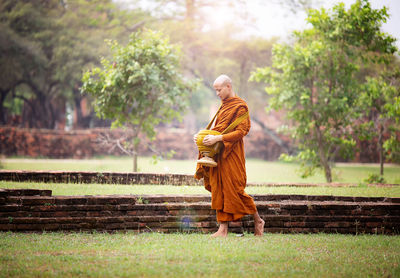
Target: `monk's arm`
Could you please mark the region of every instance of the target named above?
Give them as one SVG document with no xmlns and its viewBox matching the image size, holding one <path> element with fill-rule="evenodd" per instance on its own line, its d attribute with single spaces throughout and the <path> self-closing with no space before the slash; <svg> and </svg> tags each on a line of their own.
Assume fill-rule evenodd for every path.
<svg viewBox="0 0 400 278">
<path fill-rule="evenodd" d="M 226 134 L 222 135 L 222 141 L 225 142 L 230 142 L 232 143 L 237 141 L 243 138 L 249 132 L 250 128 L 250 122 L 249 117 L 245 119 L 236 127 L 236 129 L 235 130 Z M 238 117 L 247 112 L 248 111 L 244 108 L 240 108 L 239 112 L 238 113 Z"/>
<path fill-rule="evenodd" d="M 225 143 L 233 143 L 243 138 L 249 132 L 250 128 L 250 122 L 249 118 L 246 118 L 236 127 L 234 131 L 228 133 L 223 135 L 208 135 L 204 137 L 203 142 L 204 145 L 209 146 L 213 145 L 218 142 L 223 141 L 225 145 Z M 239 117 L 248 111 L 243 107 L 241 107 L 238 111 L 237 115 Z"/>
</svg>

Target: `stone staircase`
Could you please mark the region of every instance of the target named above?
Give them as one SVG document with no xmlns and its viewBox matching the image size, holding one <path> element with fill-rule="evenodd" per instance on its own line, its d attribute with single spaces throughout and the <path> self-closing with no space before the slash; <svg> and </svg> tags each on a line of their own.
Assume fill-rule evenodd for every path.
<svg viewBox="0 0 400 278">
<path fill-rule="evenodd" d="M 207 233 L 216 231 L 217 227 L 215 212 L 210 207 L 210 196 L 204 195 L 127 195 L 85 196 L 52 196 L 50 190 L 21 189 L 0 189 L 0 231 L 103 231 L 130 230 L 138 232 L 196 232 Z M 280 233 L 348 233 L 352 234 L 365 233 L 400 234 L 400 198 L 325 196 L 295 195 L 253 195 L 260 215 L 265 221 L 265 232 Z M 254 224 L 251 216 L 245 216 L 241 221 L 230 222 L 230 231 L 238 233 L 248 232 L 252 234 Z"/>
</svg>

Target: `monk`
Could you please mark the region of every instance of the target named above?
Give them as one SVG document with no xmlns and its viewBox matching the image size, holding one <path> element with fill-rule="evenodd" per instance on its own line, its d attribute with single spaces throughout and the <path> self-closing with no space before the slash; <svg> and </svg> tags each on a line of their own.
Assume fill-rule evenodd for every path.
<svg viewBox="0 0 400 278">
<path fill-rule="evenodd" d="M 223 135 L 206 135 L 202 143 L 207 146 L 211 146 L 220 141 L 223 141 L 223 148 L 214 158 L 217 163 L 217 167 L 209 167 L 198 164 L 196 171 L 195 178 L 199 179 L 203 178 L 205 188 L 212 193 L 211 208 L 216 210 L 217 218 L 219 225 L 218 231 L 211 236 L 213 237 L 226 237 L 228 233 L 228 227 L 229 221 L 233 221 L 241 219 L 245 215 L 252 214 L 254 217 L 255 228 L 254 234 L 262 237 L 265 223 L 260 217 L 258 213 L 253 199 L 244 191 L 247 179 L 246 177 L 245 160 L 243 137 L 250 131 L 250 119 L 248 116 L 230 132 Z M 235 94 L 232 87 L 232 80 L 226 75 L 220 75 L 215 81 L 213 85 L 217 95 L 222 100 L 222 105 L 217 115 L 214 127 L 212 129 L 220 132 L 224 131 L 234 120 L 249 111 L 246 102 Z M 197 142 L 197 133 L 194 137 L 194 141 Z"/>
</svg>

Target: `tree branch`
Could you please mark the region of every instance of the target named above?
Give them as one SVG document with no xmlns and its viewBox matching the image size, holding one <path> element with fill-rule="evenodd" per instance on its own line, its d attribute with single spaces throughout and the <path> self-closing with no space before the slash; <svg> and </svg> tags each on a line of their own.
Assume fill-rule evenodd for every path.
<svg viewBox="0 0 400 278">
<path fill-rule="evenodd" d="M 276 133 L 276 132 L 264 125 L 264 123 L 257 118 L 256 117 L 252 117 L 252 120 L 261 126 L 263 130 L 263 132 L 270 136 L 271 139 L 277 144 L 281 147 L 289 154 L 290 154 L 294 151 L 288 146 L 288 144 L 281 139 Z"/>
</svg>

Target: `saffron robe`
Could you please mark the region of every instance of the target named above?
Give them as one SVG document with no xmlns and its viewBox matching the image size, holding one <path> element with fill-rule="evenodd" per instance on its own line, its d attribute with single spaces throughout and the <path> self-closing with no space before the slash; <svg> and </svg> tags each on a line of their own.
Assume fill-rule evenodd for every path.
<svg viewBox="0 0 400 278">
<path fill-rule="evenodd" d="M 257 210 L 253 199 L 244 191 L 247 181 L 243 137 L 248 134 L 250 127 L 250 117 L 247 117 L 232 131 L 222 136 L 223 148 L 214 158 L 218 163 L 217 167 L 208 167 L 198 164 L 195 175 L 196 179 L 204 178 L 204 185 L 207 190 L 211 192 L 212 199 L 211 202 L 211 208 L 216 210 L 218 222 L 232 221 L 237 220 L 248 214 L 254 214 Z M 215 126 L 211 129 L 222 132 L 236 119 L 248 111 L 248 107 L 245 101 L 238 97 L 234 96 L 222 101 L 222 105 L 217 115 Z"/>
</svg>

